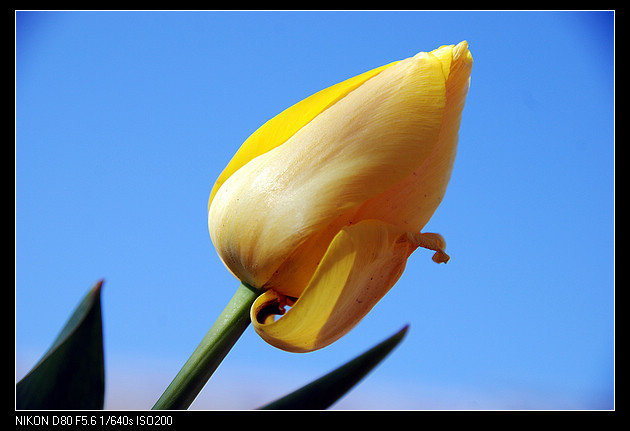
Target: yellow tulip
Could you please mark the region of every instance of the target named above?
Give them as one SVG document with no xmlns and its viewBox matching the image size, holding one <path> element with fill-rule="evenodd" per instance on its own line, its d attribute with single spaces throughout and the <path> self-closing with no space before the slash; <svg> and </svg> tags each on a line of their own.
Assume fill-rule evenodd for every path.
<svg viewBox="0 0 630 431">
<path fill-rule="evenodd" d="M 251 317 L 255 330 L 269 343 L 284 350 L 299 352 L 316 350 L 337 340 L 356 325 L 399 279 L 411 253 L 420 246 L 435 251 L 433 261 L 447 262 L 444 239 L 438 234 L 420 233 L 439 205 L 446 191 L 455 158 L 460 120 L 470 80 L 472 57 L 465 42 L 446 46 L 377 68 L 316 93 L 284 111 L 266 123 L 245 141 L 218 179 L 211 193 L 208 213 L 210 236 L 221 259 L 233 274 L 244 283 L 264 291 L 252 306 Z"/>
</svg>

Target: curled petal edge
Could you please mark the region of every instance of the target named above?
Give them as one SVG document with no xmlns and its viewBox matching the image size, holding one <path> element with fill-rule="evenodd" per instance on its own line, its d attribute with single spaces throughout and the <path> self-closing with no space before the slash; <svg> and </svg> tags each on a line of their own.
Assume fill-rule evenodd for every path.
<svg viewBox="0 0 630 431">
<path fill-rule="evenodd" d="M 440 235 L 428 233 L 418 234 L 405 231 L 398 227 L 375 220 L 367 220 L 344 228 L 334 238 L 311 280 L 299 298 L 287 297 L 269 289 L 258 297 L 251 309 L 251 319 L 256 332 L 271 345 L 290 352 L 309 352 L 325 347 L 340 338 L 353 328 L 395 284 L 403 273 L 408 258 L 418 246 L 436 251 L 433 260 L 437 262 L 445 262 L 449 259 L 444 250 L 444 240 Z"/>
</svg>

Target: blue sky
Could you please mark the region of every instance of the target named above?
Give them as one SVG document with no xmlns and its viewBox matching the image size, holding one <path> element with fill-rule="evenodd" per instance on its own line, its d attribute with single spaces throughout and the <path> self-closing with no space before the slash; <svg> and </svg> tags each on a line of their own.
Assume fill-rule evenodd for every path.
<svg viewBox="0 0 630 431">
<path fill-rule="evenodd" d="M 253 409 L 317 378 L 409 324 L 410 329 L 402 344 L 373 373 L 334 407 L 346 409 L 614 409 L 614 14 L 610 12 L 274 12 L 20 12 L 16 13 L 15 290 L 16 381 L 41 357 L 87 290 L 101 278 L 106 279 L 102 293 L 106 370 L 106 409 L 150 409 L 219 314 L 239 285 L 216 256 L 207 229 L 207 200 L 214 181 L 241 143 L 266 120 L 312 93 L 374 67 L 467 39 L 474 61 L 471 86 L 461 125 L 458 157 L 446 198 L 425 229 L 445 235 L 451 262 L 437 266 L 423 249 L 413 254 L 400 281 L 355 329 L 332 346 L 309 354 L 285 353 L 266 344 L 249 327 L 193 405 L 194 409 Z"/>
</svg>

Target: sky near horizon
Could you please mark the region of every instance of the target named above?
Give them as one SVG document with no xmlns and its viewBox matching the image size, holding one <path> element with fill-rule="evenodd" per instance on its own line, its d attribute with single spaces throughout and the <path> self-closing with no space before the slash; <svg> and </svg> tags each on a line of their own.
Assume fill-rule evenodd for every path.
<svg viewBox="0 0 630 431">
<path fill-rule="evenodd" d="M 328 372 L 410 324 L 406 338 L 379 367 L 333 407 L 345 409 L 614 409 L 614 12 L 261 11 L 59 12 L 17 12 L 16 19 L 15 266 L 16 382 L 31 368 L 48 348 L 81 298 L 100 278 L 105 280 L 102 295 L 106 374 L 106 409 L 150 409 L 234 293 L 239 282 L 223 267 L 211 243 L 207 227 L 207 201 L 214 181 L 244 140 L 264 122 L 314 92 L 378 66 L 466 39 L 474 59 L 471 84 L 461 124 L 458 154 L 447 195 L 425 230 L 443 234 L 451 261 L 437 266 L 427 250 L 418 250 L 410 257 L 403 277 L 356 328 L 333 345 L 309 354 L 290 354 L 269 346 L 249 327 L 191 407 L 195 409 L 254 409 Z"/>
</svg>

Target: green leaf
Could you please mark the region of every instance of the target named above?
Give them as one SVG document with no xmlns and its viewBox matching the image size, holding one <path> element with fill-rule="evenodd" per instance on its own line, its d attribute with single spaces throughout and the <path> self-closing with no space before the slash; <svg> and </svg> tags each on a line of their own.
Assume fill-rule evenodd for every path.
<svg viewBox="0 0 630 431">
<path fill-rule="evenodd" d="M 265 410 L 320 410 L 327 409 L 351 389 L 390 353 L 400 342 L 408 330 L 408 324 L 405 327 L 389 338 L 344 365 L 303 387 L 261 408 Z"/>
<path fill-rule="evenodd" d="M 33 368 L 16 386 L 16 409 L 56 410 L 83 409 L 102 409 L 104 401 L 104 368 L 101 305 L 100 295 L 102 286 L 102 280 L 91 289 L 78 306 L 47 352 Z"/>
</svg>

